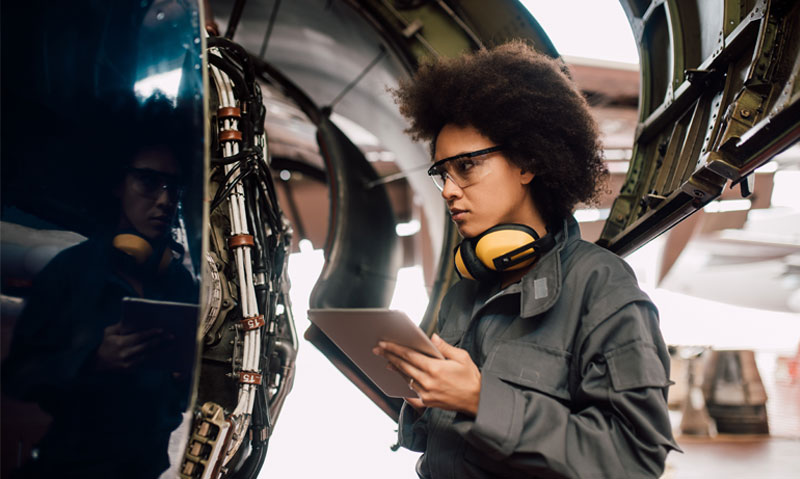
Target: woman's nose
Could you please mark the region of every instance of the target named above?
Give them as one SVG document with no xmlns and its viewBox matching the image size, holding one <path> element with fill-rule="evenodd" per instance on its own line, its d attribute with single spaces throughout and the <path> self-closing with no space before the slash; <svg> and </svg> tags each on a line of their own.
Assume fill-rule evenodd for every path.
<svg viewBox="0 0 800 479">
<path fill-rule="evenodd" d="M 172 193 L 170 192 L 169 188 L 161 188 L 156 198 L 156 204 L 159 205 L 170 206 L 176 203 L 176 199 Z"/>
<path fill-rule="evenodd" d="M 450 198 L 461 196 L 460 195 L 462 191 L 456 184 L 449 175 L 445 175 L 443 187 L 441 193 L 442 197 L 446 200 Z"/>
</svg>

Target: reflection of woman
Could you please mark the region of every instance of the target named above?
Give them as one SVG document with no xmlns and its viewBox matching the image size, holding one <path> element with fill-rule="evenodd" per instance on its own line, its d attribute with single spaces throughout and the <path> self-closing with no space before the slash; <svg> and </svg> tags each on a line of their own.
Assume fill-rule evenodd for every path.
<svg viewBox="0 0 800 479">
<path fill-rule="evenodd" d="M 135 131 L 141 136 L 111 189 L 119 207 L 115 222 L 106 231 L 57 255 L 35 279 L 34 289 L 16 326 L 9 356 L 2 369 L 5 392 L 36 402 L 54 418 L 50 429 L 39 446 L 38 459 L 25 471 L 29 476 L 80 477 L 155 477 L 169 465 L 166 453 L 169 434 L 179 423 L 188 402 L 189 376 L 155 368 L 151 360 L 170 346 L 170 338 L 157 328 L 125 333 L 121 323 L 121 299 L 126 296 L 196 303 L 196 288 L 190 273 L 182 266 L 176 245 L 170 235 L 181 191 L 181 153 L 168 128 L 158 133 L 157 120 L 150 115 L 147 126 Z"/>
<path fill-rule="evenodd" d="M 555 63 L 519 42 L 426 66 L 396 92 L 401 111 L 411 119 L 411 134 L 431 142 L 435 161 L 430 171 L 464 240 L 458 252 L 462 274 L 479 280 L 463 279 L 451 288 L 442 304 L 435 343 L 447 359 L 437 360 L 392 343 L 381 343 L 375 350 L 406 376 L 419 397 L 407 399 L 401 413 L 399 435 L 402 446 L 424 453 L 417 465 L 419 477 L 590 477 L 594 478 L 659 477 L 668 451 L 675 448 L 667 412 L 668 355 L 659 330 L 656 308 L 639 288 L 631 269 L 614 254 L 580 239 L 579 228 L 570 213 L 577 202 L 595 199 L 604 170 L 595 126 L 584 100 Z M 502 255 L 518 247 L 509 259 L 525 259 L 514 269 L 503 270 Z M 527 244 L 540 235 L 534 256 Z M 481 249 L 498 245 L 498 252 Z"/>
</svg>

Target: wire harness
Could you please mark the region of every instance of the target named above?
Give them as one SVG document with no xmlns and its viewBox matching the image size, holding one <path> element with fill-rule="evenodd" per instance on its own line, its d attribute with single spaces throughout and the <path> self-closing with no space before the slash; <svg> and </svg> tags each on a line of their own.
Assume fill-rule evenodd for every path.
<svg viewBox="0 0 800 479">
<path fill-rule="evenodd" d="M 214 398 L 198 406 L 181 470 L 182 478 L 256 477 L 263 462 L 271 432 L 284 401 L 293 384 L 296 352 L 298 343 L 288 295 L 289 283 L 286 268 L 292 229 L 279 206 L 271 172 L 267 139 L 264 125 L 265 109 L 248 54 L 242 47 L 224 38 L 207 38 L 209 74 L 218 105 L 212 114 L 211 192 L 217 188 L 210 201 L 211 251 L 208 256 L 210 279 L 214 278 L 213 296 L 221 306 L 209 308 L 203 324 L 205 339 L 203 363 L 227 361 L 231 366 L 224 383 L 237 389 L 234 402 L 227 402 L 224 394 L 209 394 Z M 220 384 L 211 367 L 203 367 L 200 375 L 199 398 Z M 217 241 L 223 233 L 227 241 Z"/>
</svg>

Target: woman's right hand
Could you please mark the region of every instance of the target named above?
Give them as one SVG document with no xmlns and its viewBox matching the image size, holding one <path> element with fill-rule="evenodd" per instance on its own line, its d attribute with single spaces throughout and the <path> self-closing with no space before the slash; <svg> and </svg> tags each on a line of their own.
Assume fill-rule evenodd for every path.
<svg viewBox="0 0 800 479">
<path fill-rule="evenodd" d="M 127 334 L 122 334 L 122 323 L 119 322 L 104 329 L 103 339 L 95 355 L 95 363 L 97 370 L 106 371 L 131 369 L 147 358 L 149 353 L 158 347 L 168 339 L 164 335 L 163 329 L 153 329 Z"/>
</svg>

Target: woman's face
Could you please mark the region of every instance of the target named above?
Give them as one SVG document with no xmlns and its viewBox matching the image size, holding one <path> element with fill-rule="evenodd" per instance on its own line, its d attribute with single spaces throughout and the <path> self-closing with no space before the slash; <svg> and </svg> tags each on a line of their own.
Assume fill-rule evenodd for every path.
<svg viewBox="0 0 800 479">
<path fill-rule="evenodd" d="M 180 170 L 174 157 L 166 148 L 157 148 L 144 149 L 136 155 L 129 168 L 118 192 L 121 204 L 121 214 L 119 226 L 122 230 L 132 228 L 148 239 L 157 239 L 165 236 L 170 230 L 175 215 L 180 194 Z"/>
<path fill-rule="evenodd" d="M 447 177 L 442 190 L 442 196 L 446 201 L 452 218 L 462 236 L 466 238 L 473 237 L 494 226 L 503 223 L 521 223 L 535 228 L 539 226 L 539 217 L 531 196 L 529 185 L 534 176 L 532 172 L 525 172 L 510 161 L 504 152 L 502 150 L 470 159 L 460 165 L 461 159 L 445 163 L 457 180 Z M 472 126 L 463 127 L 448 123 L 437 136 L 434 161 L 498 146 Z M 465 186 L 459 187 L 458 182 Z"/>
</svg>

